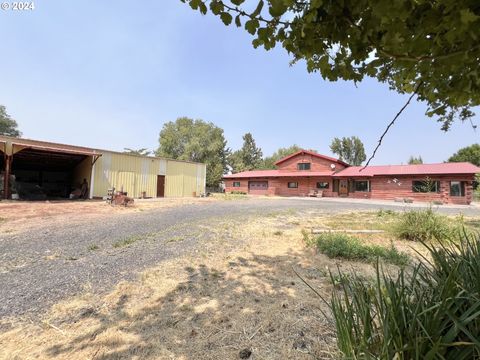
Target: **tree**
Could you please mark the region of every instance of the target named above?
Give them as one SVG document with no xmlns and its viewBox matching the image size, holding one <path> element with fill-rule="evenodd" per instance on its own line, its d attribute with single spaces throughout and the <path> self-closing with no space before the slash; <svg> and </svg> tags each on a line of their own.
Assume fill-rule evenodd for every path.
<svg viewBox="0 0 480 360">
<path fill-rule="evenodd" d="M 410 157 L 408 161 L 408 164 L 412 165 L 419 164 L 423 164 L 423 160 L 421 156 L 417 157 L 411 156 Z"/>
<path fill-rule="evenodd" d="M 362 142 L 358 137 L 353 136 L 351 137 L 343 137 L 342 139 L 335 137 L 332 141 L 330 148 L 333 153 L 339 156 L 340 160 L 344 161 L 352 165 L 359 166 L 366 160 L 366 156 L 364 146 Z"/>
<path fill-rule="evenodd" d="M 264 158 L 260 166 L 261 169 L 274 169 L 276 168 L 275 163 L 279 160 L 290 155 L 299 151 L 303 149 L 298 146 L 298 145 L 295 144 L 291 146 L 284 148 L 280 148 L 274 153 L 270 156 Z"/>
<path fill-rule="evenodd" d="M 229 150 L 226 146 L 226 142 L 223 130 L 212 123 L 201 120 L 194 120 L 186 117 L 182 117 L 173 122 L 169 122 L 165 123 L 160 133 L 159 140 L 159 147 L 155 155 L 162 156 L 180 160 L 184 160 L 205 163 L 207 167 L 206 181 L 208 187 L 218 187 L 221 180 L 227 169 L 227 158 L 229 154 Z"/>
<path fill-rule="evenodd" d="M 136 150 L 134 149 L 128 148 L 124 148 L 124 153 L 125 153 L 133 155 L 148 156 L 152 154 L 152 151 L 151 151 L 146 148 L 141 148 Z"/>
<path fill-rule="evenodd" d="M 448 159 L 448 162 L 469 162 L 477 166 L 480 166 L 480 144 L 473 144 L 473 145 L 463 148 L 459 150 L 453 155 Z"/>
<path fill-rule="evenodd" d="M 254 139 L 251 133 L 246 133 L 243 137 L 243 145 L 241 149 L 236 151 L 230 155 L 229 159 L 230 165 L 234 172 L 249 171 L 260 167 L 262 160 L 262 156 L 263 156 L 261 148 L 257 147 Z"/>
<path fill-rule="evenodd" d="M 17 122 L 13 119 L 11 117 L 6 111 L 6 107 L 2 105 L 0 105 L 0 135 L 2 135 L 14 137 L 21 137 L 22 133 L 18 130 L 18 126 Z"/>
<path fill-rule="evenodd" d="M 305 62 L 309 72 L 319 72 L 324 79 L 335 81 L 340 79 L 358 82 L 367 77 L 374 78 L 400 93 L 417 94 L 417 99 L 427 103 L 427 116 L 435 116 L 442 125 L 442 129 L 446 131 L 455 119 L 467 120 L 474 115 L 471 108 L 480 104 L 480 9 L 476 0 L 442 0 L 430 1 L 406 0 L 402 1 L 380 0 L 336 1 L 308 0 L 192 0 L 181 0 L 203 14 L 208 13 L 208 8 L 227 25 L 234 23 L 238 27 L 243 27 L 254 37 L 253 46 L 269 50 L 280 44 L 293 58 L 293 62 Z"/>
</svg>

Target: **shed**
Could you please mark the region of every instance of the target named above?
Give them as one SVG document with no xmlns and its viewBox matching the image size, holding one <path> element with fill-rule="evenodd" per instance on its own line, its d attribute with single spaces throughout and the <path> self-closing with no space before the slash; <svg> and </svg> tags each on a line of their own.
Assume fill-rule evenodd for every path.
<svg viewBox="0 0 480 360">
<path fill-rule="evenodd" d="M 206 164 L 156 157 L 135 155 L 112 151 L 26 139 L 22 139 L 0 136 L 0 198 L 11 198 L 12 193 L 17 194 L 19 198 L 35 200 L 68 198 L 71 191 L 79 187 L 84 178 L 88 181 L 90 191 L 89 198 L 101 198 L 107 194 L 107 190 L 114 187 L 118 190 L 122 190 L 132 197 L 175 197 L 198 196 L 205 191 L 206 173 Z"/>
</svg>

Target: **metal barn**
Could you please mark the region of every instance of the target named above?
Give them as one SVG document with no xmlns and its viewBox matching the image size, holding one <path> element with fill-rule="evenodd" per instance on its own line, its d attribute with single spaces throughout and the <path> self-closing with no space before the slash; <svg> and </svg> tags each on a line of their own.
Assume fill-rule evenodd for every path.
<svg viewBox="0 0 480 360">
<path fill-rule="evenodd" d="M 41 141 L 0 136 L 0 196 L 5 199 L 14 198 L 35 200 L 68 198 L 72 190 L 79 188 L 84 178 L 89 184 L 89 198 L 100 198 L 106 195 L 108 190 L 114 187 L 118 190 L 122 190 L 132 197 L 185 197 L 198 196 L 205 191 L 206 173 L 206 165 L 201 163 L 188 162 L 156 157 L 132 155 L 118 152 Z"/>
</svg>

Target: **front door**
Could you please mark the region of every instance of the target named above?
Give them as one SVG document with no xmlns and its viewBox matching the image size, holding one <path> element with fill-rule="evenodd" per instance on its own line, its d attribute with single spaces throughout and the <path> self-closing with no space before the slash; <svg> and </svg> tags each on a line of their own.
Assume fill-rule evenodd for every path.
<svg viewBox="0 0 480 360">
<path fill-rule="evenodd" d="M 157 197 L 164 197 L 165 191 L 165 176 L 163 175 L 158 175 L 157 178 Z"/>
<path fill-rule="evenodd" d="M 339 181 L 339 196 L 348 196 L 348 181 L 343 179 Z"/>
</svg>

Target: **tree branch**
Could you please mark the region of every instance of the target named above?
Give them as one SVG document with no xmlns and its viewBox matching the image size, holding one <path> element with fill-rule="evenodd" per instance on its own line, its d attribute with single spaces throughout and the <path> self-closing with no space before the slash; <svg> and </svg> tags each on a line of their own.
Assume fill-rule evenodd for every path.
<svg viewBox="0 0 480 360">
<path fill-rule="evenodd" d="M 381 136 L 376 147 L 373 152 L 371 156 L 368 160 L 365 166 L 361 169 L 360 168 L 360 172 L 367 168 L 370 163 L 374 158 L 378 150 L 382 144 L 384 138 L 387 134 L 390 129 L 395 123 L 398 118 L 407 107 L 410 103 L 414 96 L 417 95 L 419 88 L 422 86 L 423 82 L 421 81 L 416 86 L 414 91 L 411 95 L 408 100 L 400 110 L 389 124 Z"/>
<path fill-rule="evenodd" d="M 276 20 L 268 20 L 264 18 L 260 15 L 256 17 L 249 14 L 243 10 L 237 7 L 233 7 L 226 4 L 222 2 L 223 5 L 227 10 L 235 12 L 241 16 L 245 16 L 253 20 L 255 19 L 261 22 L 268 24 L 278 25 L 279 24 L 286 26 L 291 26 L 291 22 L 281 21 L 280 19 Z"/>
</svg>

